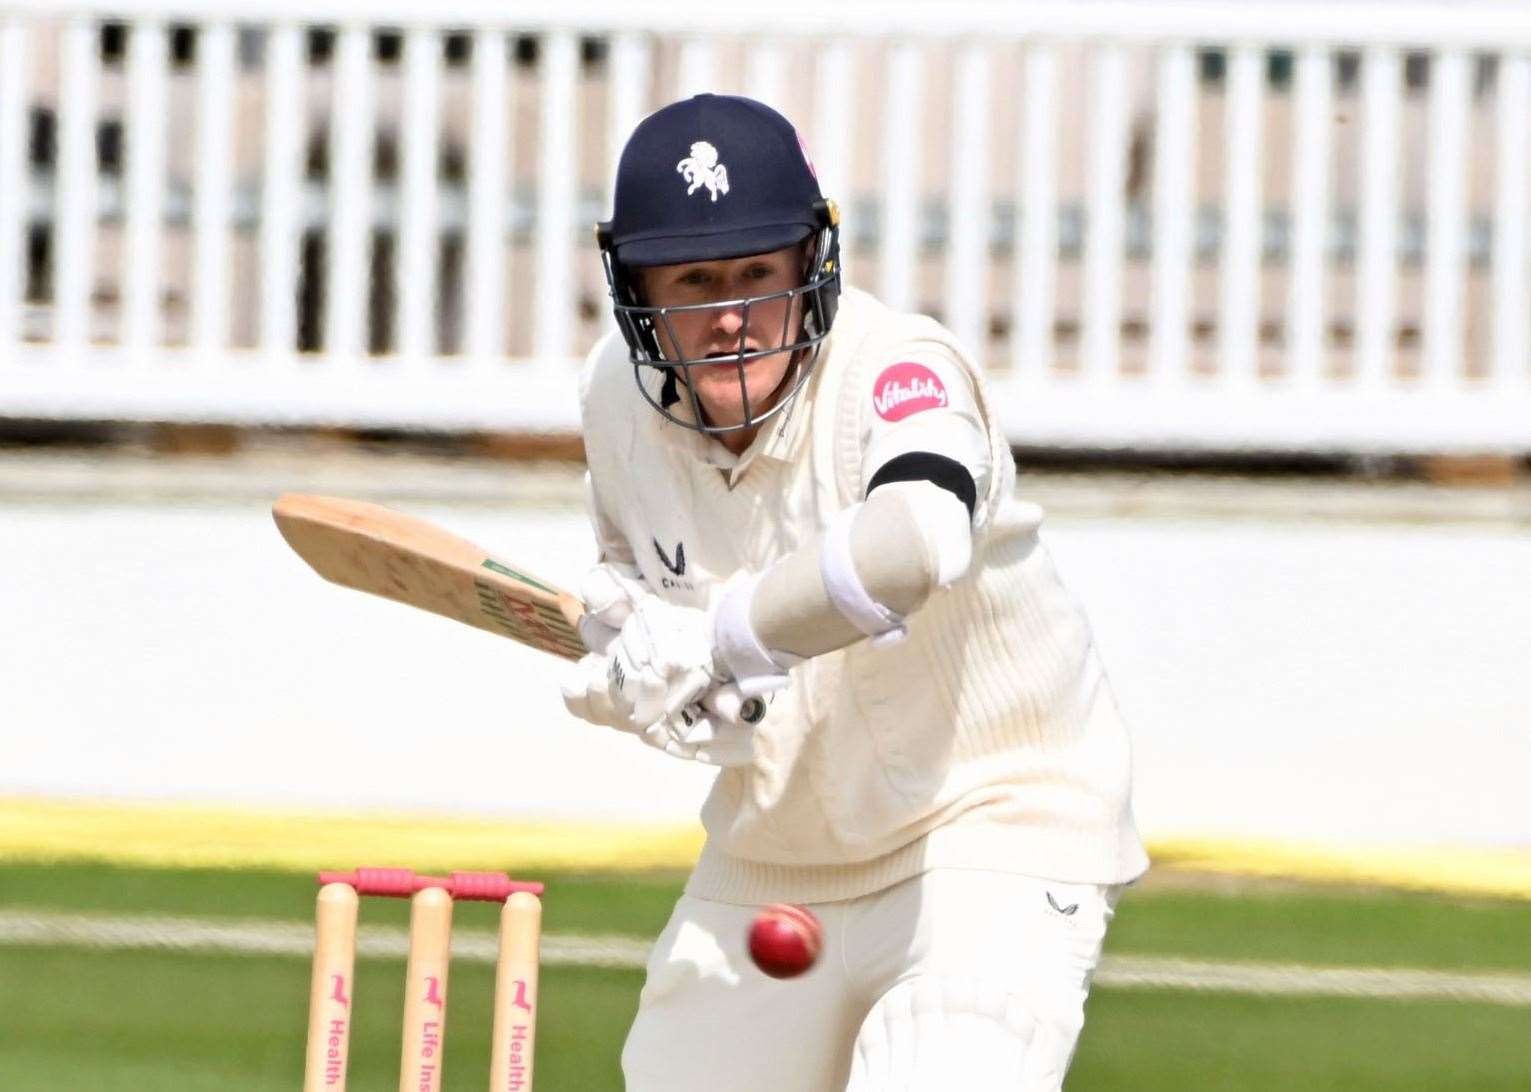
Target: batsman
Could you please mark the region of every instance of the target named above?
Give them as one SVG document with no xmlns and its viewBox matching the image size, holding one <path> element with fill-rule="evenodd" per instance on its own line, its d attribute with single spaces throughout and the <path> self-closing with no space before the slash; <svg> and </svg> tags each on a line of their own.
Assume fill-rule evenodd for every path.
<svg viewBox="0 0 1531 1092">
<path fill-rule="evenodd" d="M 612 218 L 596 228 L 617 327 L 591 350 L 580 385 L 590 510 L 600 558 L 583 582 L 585 656 L 563 688 L 571 712 L 720 769 L 702 811 L 707 843 L 653 955 L 621 1062 L 631 1092 L 1059 1089 L 1081 1033 L 1087 991 L 1119 893 L 1148 866 L 1131 812 L 1129 738 L 1086 622 L 1038 538 L 1042 509 L 1018 497 L 1012 457 L 972 351 L 932 317 L 900 312 L 841 282 L 838 209 L 821 194 L 808 153 L 790 121 L 749 98 L 702 95 L 661 108 L 636 126 L 618 162 Z M 804 977 L 778 982 L 751 966 L 744 938 L 762 903 L 801 903 L 824 923 L 824 958 Z M 769 700 L 769 714 L 755 727 L 695 713 L 708 691 L 727 683 Z"/>
</svg>

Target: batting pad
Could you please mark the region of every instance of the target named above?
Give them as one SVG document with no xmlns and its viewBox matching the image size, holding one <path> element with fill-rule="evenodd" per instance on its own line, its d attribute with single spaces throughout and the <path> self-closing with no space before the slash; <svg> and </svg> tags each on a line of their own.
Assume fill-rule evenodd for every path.
<svg viewBox="0 0 1531 1092">
<path fill-rule="evenodd" d="M 1063 1068 L 1054 1059 L 1033 1057 L 1040 1045 L 1037 1022 L 1018 997 L 991 984 L 970 977 L 918 976 L 900 981 L 877 1001 L 863 1022 L 855 1042 L 851 1076 L 845 1092 L 900 1092 L 938 1088 L 960 1088 L 968 1092 L 982 1092 L 987 1089 L 1033 1092 L 1058 1088 Z"/>
</svg>

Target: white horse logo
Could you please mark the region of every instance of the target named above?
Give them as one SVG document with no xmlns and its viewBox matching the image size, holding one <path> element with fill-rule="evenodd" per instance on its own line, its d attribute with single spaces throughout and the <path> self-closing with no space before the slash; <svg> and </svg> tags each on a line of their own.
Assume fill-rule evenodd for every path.
<svg viewBox="0 0 1531 1092">
<path fill-rule="evenodd" d="M 705 140 L 691 144 L 689 156 L 679 161 L 676 169 L 689 184 L 687 195 L 694 194 L 703 184 L 707 187 L 712 201 L 716 201 L 720 192 L 726 195 L 729 191 L 727 168 L 718 162 L 718 153 L 715 147 Z"/>
</svg>

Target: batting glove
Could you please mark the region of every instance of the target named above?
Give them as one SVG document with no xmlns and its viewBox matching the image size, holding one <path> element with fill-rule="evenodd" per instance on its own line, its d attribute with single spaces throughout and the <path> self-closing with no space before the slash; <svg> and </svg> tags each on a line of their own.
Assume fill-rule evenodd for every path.
<svg viewBox="0 0 1531 1092">
<path fill-rule="evenodd" d="M 579 595 L 586 608 L 579 625 L 581 639 L 590 651 L 605 654 L 638 604 L 655 597 L 639 578 L 610 563 L 600 563 L 589 569 L 579 585 Z"/>
<path fill-rule="evenodd" d="M 609 648 L 609 696 L 615 712 L 627 718 L 632 730 L 638 731 L 679 714 L 725 678 L 715 669 L 712 616 L 703 610 L 674 605 L 652 596 L 638 605 L 628 617 L 614 643 Z"/>
<path fill-rule="evenodd" d="M 753 727 L 731 720 L 700 705 L 694 705 L 637 733 L 647 743 L 672 756 L 721 767 L 748 766 L 753 760 Z"/>
<path fill-rule="evenodd" d="M 632 733 L 645 743 L 672 756 L 718 766 L 745 766 L 753 760 L 752 727 L 739 721 L 741 697 L 736 688 L 726 687 L 709 691 L 700 702 L 643 729 L 635 729 L 630 719 L 613 708 L 609 684 L 610 660 L 605 656 L 593 653 L 579 660 L 561 686 L 565 706 L 572 714 L 591 723 Z"/>
<path fill-rule="evenodd" d="M 570 713 L 593 724 L 629 731 L 635 730 L 629 718 L 613 708 L 608 685 L 609 663 L 606 656 L 624 624 L 639 602 L 651 596 L 640 580 L 609 563 L 601 563 L 592 567 L 580 582 L 579 595 L 586 610 L 579 623 L 579 635 L 589 652 L 561 681 L 562 697 Z"/>
<path fill-rule="evenodd" d="M 633 730 L 628 718 L 618 712 L 613 706 L 608 685 L 609 663 L 607 657 L 598 653 L 589 653 L 576 663 L 561 680 L 560 687 L 565 705 L 571 714 L 593 724 L 629 731 Z"/>
</svg>

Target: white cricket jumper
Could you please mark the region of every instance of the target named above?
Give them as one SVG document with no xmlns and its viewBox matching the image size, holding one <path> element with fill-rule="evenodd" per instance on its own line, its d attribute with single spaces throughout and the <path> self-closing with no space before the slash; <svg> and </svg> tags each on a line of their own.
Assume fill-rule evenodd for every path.
<svg viewBox="0 0 1531 1092">
<path fill-rule="evenodd" d="M 1038 536 L 1041 508 L 1015 498 L 1014 463 L 993 415 L 982 374 L 946 329 L 932 319 L 893 311 L 863 292 L 847 288 L 813 376 L 791 406 L 764 425 L 749 449 L 736 458 L 713 439 L 663 419 L 634 390 L 633 368 L 620 335 L 605 337 L 590 354 L 581 388 L 592 514 L 604 560 L 634 565 L 651 590 L 672 602 L 707 608 L 736 570 L 760 571 L 821 535 L 833 514 L 863 499 L 871 474 L 898 453 L 927 449 L 943 418 L 977 420 L 989 449 L 960 458 L 977 476 L 973 563 L 965 575 L 908 619 L 908 639 L 881 649 L 866 641 L 797 665 L 758 731 L 753 766 L 721 770 L 701 813 L 708 841 L 686 889 L 692 896 L 730 903 L 819 902 L 861 897 L 937 867 L 975 868 L 1077 883 L 1112 885 L 1134 880 L 1148 865 L 1130 810 L 1130 742 L 1083 615 L 1062 585 Z M 659 374 L 646 368 L 644 380 L 658 396 Z"/>
</svg>

